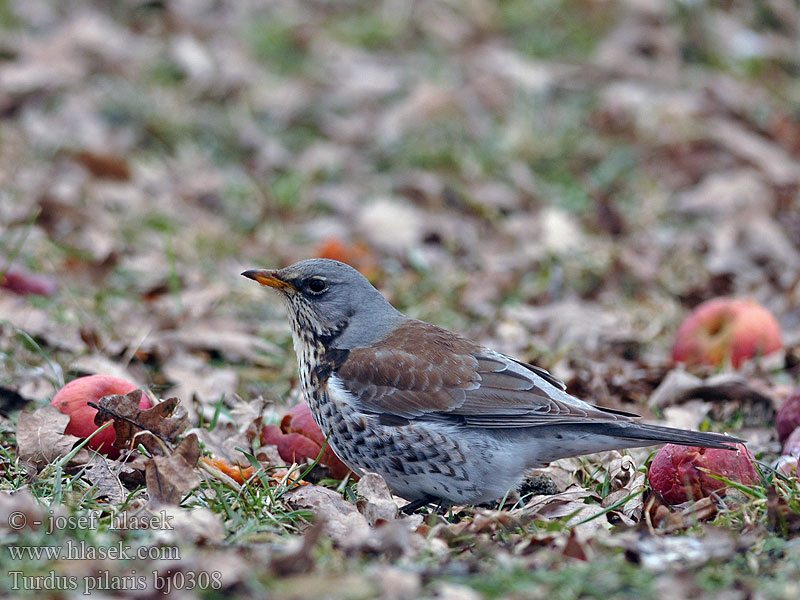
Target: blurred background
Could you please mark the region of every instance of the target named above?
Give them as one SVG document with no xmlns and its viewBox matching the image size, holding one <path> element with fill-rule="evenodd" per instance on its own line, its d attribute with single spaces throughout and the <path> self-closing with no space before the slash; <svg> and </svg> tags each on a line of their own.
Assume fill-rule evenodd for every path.
<svg viewBox="0 0 800 600">
<path fill-rule="evenodd" d="M 800 341 L 800 10 L 793 0 L 728 1 L 590 0 L 509 0 L 259 1 L 255 0 L 99 1 L 0 0 L 0 273 L 0 384 L 5 402 L 46 401 L 64 380 L 83 373 L 114 373 L 193 403 L 197 412 L 226 394 L 289 401 L 296 383 L 288 325 L 279 300 L 238 275 L 245 268 L 280 266 L 315 255 L 337 258 L 360 268 L 401 310 L 550 369 L 586 400 L 637 411 L 670 369 L 670 349 L 678 323 L 697 303 L 721 295 L 753 297 L 774 313 L 783 329 L 786 358 L 770 385 L 787 387 L 797 378 Z"/>
</svg>

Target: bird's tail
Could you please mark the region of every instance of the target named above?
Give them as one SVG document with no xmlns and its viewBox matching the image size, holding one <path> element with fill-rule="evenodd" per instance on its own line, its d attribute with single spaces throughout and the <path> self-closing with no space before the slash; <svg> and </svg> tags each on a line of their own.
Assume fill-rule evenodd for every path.
<svg viewBox="0 0 800 600">
<path fill-rule="evenodd" d="M 643 424 L 631 421 L 604 421 L 598 422 L 564 423 L 556 425 L 540 426 L 517 430 L 505 429 L 500 435 L 518 442 L 529 467 L 542 466 L 559 459 L 597 452 L 617 449 L 652 446 L 667 443 L 689 446 L 698 446 L 736 451 L 741 439 L 723 434 L 692 431 L 656 425 Z"/>
<path fill-rule="evenodd" d="M 737 450 L 736 444 L 745 442 L 741 439 L 723 434 L 686 430 L 669 427 L 631 422 L 611 422 L 596 425 L 602 429 L 603 434 L 631 441 L 631 447 L 653 445 L 661 443 L 670 443 L 689 446 L 695 446 L 731 450 Z"/>
</svg>

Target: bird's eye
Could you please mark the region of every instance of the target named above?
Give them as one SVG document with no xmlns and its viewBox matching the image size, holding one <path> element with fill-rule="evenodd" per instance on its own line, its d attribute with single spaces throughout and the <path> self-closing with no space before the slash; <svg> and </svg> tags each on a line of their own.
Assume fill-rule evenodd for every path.
<svg viewBox="0 0 800 600">
<path fill-rule="evenodd" d="M 311 278 L 308 284 L 308 288 L 312 293 L 319 294 L 323 292 L 327 289 L 328 285 L 326 280 L 319 277 Z"/>
</svg>

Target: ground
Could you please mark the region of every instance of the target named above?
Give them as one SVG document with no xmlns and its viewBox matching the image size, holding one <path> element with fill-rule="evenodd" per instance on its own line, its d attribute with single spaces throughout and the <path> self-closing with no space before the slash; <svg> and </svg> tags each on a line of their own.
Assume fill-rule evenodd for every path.
<svg viewBox="0 0 800 600">
<path fill-rule="evenodd" d="M 148 597 L 169 591 L 186 597 L 357 598 L 799 597 L 800 494 L 796 479 L 779 477 L 769 468 L 781 452 L 773 417 L 800 378 L 800 55 L 800 10 L 791 0 L 744 2 L 397 0 L 377 2 L 210 0 L 173 2 L 0 0 L 0 380 L 0 571 L 0 590 L 15 597 L 72 597 L 93 589 L 112 596 Z M 270 446 L 259 448 L 258 424 L 275 423 L 300 399 L 287 319 L 280 301 L 238 273 L 321 255 L 343 259 L 360 269 L 400 309 L 551 371 L 582 399 L 681 427 L 730 432 L 746 439 L 760 463 L 760 483 L 732 488 L 727 496 L 669 508 L 647 487 L 646 470 L 655 448 L 563 461 L 537 474 L 520 498 L 498 507 L 457 507 L 442 515 L 432 508 L 403 519 L 379 479 L 335 481 L 318 467 L 285 465 Z M 120 376 L 180 406 L 169 435 L 159 419 L 129 412 L 159 434 L 122 457 L 127 466 L 76 451 L 56 414 L 39 412 L 66 381 L 96 373 Z M 723 295 L 753 298 L 774 314 L 781 326 L 784 351 L 732 373 L 730 367 L 693 369 L 689 384 L 672 362 L 670 349 L 681 320 L 703 300 Z M 207 461 L 211 455 L 254 468 L 238 483 L 238 468 Z M 118 519 L 147 513 L 160 519 L 140 528 Z M 33 555 L 35 548 L 55 548 L 59 554 Z"/>
</svg>

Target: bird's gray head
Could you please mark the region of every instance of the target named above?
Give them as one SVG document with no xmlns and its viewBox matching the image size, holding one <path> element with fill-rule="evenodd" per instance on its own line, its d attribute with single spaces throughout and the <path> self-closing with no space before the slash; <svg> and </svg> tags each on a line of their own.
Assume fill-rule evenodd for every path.
<svg viewBox="0 0 800 600">
<path fill-rule="evenodd" d="M 311 335 L 316 339 L 335 348 L 351 349 L 368 345 L 382 339 L 406 317 L 394 308 L 362 274 L 346 264 L 331 259 L 308 259 L 278 270 L 246 270 L 242 275 L 279 291 L 286 301 L 295 338 Z"/>
</svg>

